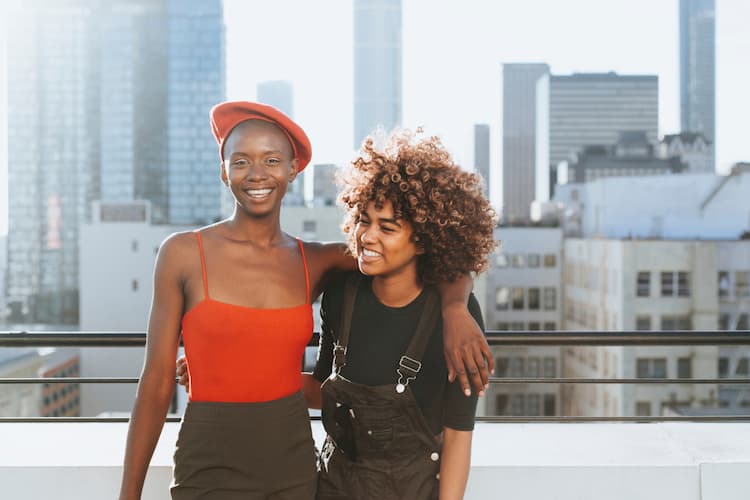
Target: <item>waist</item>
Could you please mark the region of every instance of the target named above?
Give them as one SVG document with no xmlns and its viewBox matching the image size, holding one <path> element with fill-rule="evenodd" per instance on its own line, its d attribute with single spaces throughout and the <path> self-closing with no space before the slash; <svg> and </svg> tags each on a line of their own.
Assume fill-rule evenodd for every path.
<svg viewBox="0 0 750 500">
<path fill-rule="evenodd" d="M 240 424 L 246 425 L 254 419 L 264 419 L 263 423 L 267 424 L 269 418 L 292 414 L 301 412 L 307 415 L 306 403 L 300 390 L 289 395 L 273 400 L 258 402 L 216 402 L 194 401 L 188 402 L 183 418 L 183 422 L 190 423 Z"/>
</svg>

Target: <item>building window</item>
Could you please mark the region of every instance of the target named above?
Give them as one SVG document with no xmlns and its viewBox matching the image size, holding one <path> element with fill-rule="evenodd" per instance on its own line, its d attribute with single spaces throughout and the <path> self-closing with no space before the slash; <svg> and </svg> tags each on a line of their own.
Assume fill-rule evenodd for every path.
<svg viewBox="0 0 750 500">
<path fill-rule="evenodd" d="M 132 291 L 134 291 L 134 292 L 138 290 L 139 286 L 138 280 L 132 280 L 131 285 Z"/>
<path fill-rule="evenodd" d="M 750 329 L 750 327 L 747 313 L 742 313 L 738 315 L 736 330 L 746 330 Z"/>
<path fill-rule="evenodd" d="M 541 329 L 541 325 L 540 322 L 533 321 L 528 323 L 528 330 L 531 331 L 538 331 Z"/>
<path fill-rule="evenodd" d="M 552 287 L 545 287 L 543 293 L 544 310 L 556 310 L 556 288 Z"/>
<path fill-rule="evenodd" d="M 524 288 L 512 288 L 511 292 L 512 310 L 520 310 L 524 309 Z"/>
<path fill-rule="evenodd" d="M 526 375 L 528 377 L 540 377 L 540 359 L 537 357 L 532 357 L 527 360 Z"/>
<path fill-rule="evenodd" d="M 540 310 L 540 288 L 528 288 L 528 308 L 531 310 Z"/>
<path fill-rule="evenodd" d="M 730 293 L 730 285 L 729 272 L 725 271 L 718 271 L 718 297 L 729 297 Z"/>
<path fill-rule="evenodd" d="M 506 287 L 498 287 L 496 290 L 496 310 L 506 310 L 508 309 L 510 289 Z"/>
<path fill-rule="evenodd" d="M 496 370 L 499 377 L 508 377 L 509 362 L 509 358 L 505 357 L 497 357 L 496 360 Z"/>
<path fill-rule="evenodd" d="M 556 359 L 553 357 L 545 357 L 543 363 L 543 374 L 544 378 L 556 378 Z"/>
<path fill-rule="evenodd" d="M 651 316 L 646 315 L 642 316 L 636 316 L 636 330 L 642 331 L 646 331 L 651 330 Z"/>
<path fill-rule="evenodd" d="M 651 403 L 647 401 L 640 401 L 636 403 L 636 416 L 651 416 Z"/>
<path fill-rule="evenodd" d="M 746 271 L 739 271 L 735 273 L 735 297 L 750 297 L 750 272 Z"/>
<path fill-rule="evenodd" d="M 729 373 L 729 359 L 726 357 L 720 357 L 718 360 L 718 378 L 727 378 Z"/>
<path fill-rule="evenodd" d="M 498 322 L 496 326 L 497 330 L 501 331 L 505 331 L 509 330 L 509 323 L 507 322 Z"/>
<path fill-rule="evenodd" d="M 137 252 L 138 250 L 138 241 L 136 240 L 132 240 L 131 245 L 131 249 L 133 252 Z"/>
<path fill-rule="evenodd" d="M 666 378 L 666 358 L 637 358 L 637 378 Z"/>
<path fill-rule="evenodd" d="M 690 297 L 690 287 L 689 272 L 670 272 L 661 272 L 661 295 L 665 297 L 674 297 L 672 296 L 686 297 Z"/>
<path fill-rule="evenodd" d="M 496 260 L 496 267 L 501 268 L 507 268 L 508 266 L 508 259 L 506 255 L 501 253 L 497 255 Z"/>
<path fill-rule="evenodd" d="M 555 408 L 556 404 L 555 403 L 556 399 L 554 394 L 545 394 L 543 401 L 543 412 L 544 416 L 554 416 L 556 412 Z"/>
<path fill-rule="evenodd" d="M 511 256 L 512 262 L 512 264 L 514 268 L 522 268 L 526 267 L 526 258 L 524 254 L 515 254 Z"/>
<path fill-rule="evenodd" d="M 556 267 L 556 255 L 554 254 L 545 254 L 544 257 L 544 267 Z"/>
<path fill-rule="evenodd" d="M 719 316 L 719 330 L 729 330 L 730 328 L 730 315 L 727 313 L 721 313 Z"/>
<path fill-rule="evenodd" d="M 692 362 L 691 358 L 687 357 L 678 358 L 677 370 L 678 372 L 678 378 L 692 378 Z"/>
<path fill-rule="evenodd" d="M 502 394 L 496 396 L 496 414 L 499 416 L 504 416 L 508 414 L 508 395 Z"/>
<path fill-rule="evenodd" d="M 513 416 L 522 416 L 524 409 L 524 394 L 511 394 L 510 414 Z"/>
<path fill-rule="evenodd" d="M 674 296 L 675 292 L 674 273 L 672 272 L 661 272 L 661 296 Z"/>
<path fill-rule="evenodd" d="M 750 369 L 750 358 L 745 357 L 738 360 L 737 367 L 735 371 L 735 375 L 740 376 L 747 376 L 750 372 L 749 367 Z"/>
<path fill-rule="evenodd" d="M 531 268 L 536 268 L 540 267 L 540 263 L 541 259 L 539 254 L 529 254 L 528 257 L 528 267 Z"/>
<path fill-rule="evenodd" d="M 661 316 L 661 330 L 664 331 L 687 330 L 692 330 L 692 322 L 690 316 Z"/>
<path fill-rule="evenodd" d="M 524 359 L 520 357 L 514 357 L 510 359 L 510 377 L 517 378 L 523 377 L 524 371 Z"/>
<path fill-rule="evenodd" d="M 637 273 L 637 291 L 636 295 L 639 297 L 650 297 L 650 283 L 651 273 L 647 271 L 642 271 Z"/>
<path fill-rule="evenodd" d="M 546 331 L 556 331 L 557 329 L 556 323 L 554 322 L 544 322 L 544 328 L 542 328 Z"/>
<path fill-rule="evenodd" d="M 304 220 L 303 223 L 303 232 L 308 233 L 315 233 L 317 229 L 317 225 L 315 220 Z"/>
<path fill-rule="evenodd" d="M 541 412 L 541 406 L 540 395 L 532 393 L 526 396 L 526 415 L 531 416 L 539 416 Z"/>
<path fill-rule="evenodd" d="M 510 325 L 512 331 L 523 331 L 524 329 L 524 323 L 522 322 L 511 322 Z"/>
<path fill-rule="evenodd" d="M 690 291 L 689 272 L 677 272 L 677 278 L 678 286 L 677 293 L 679 297 L 690 297 Z"/>
</svg>

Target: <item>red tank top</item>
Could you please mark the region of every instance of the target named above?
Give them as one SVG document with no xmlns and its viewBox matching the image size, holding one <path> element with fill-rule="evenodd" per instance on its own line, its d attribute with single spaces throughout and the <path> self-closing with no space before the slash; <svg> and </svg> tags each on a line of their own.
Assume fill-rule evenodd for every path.
<svg viewBox="0 0 750 500">
<path fill-rule="evenodd" d="M 246 307 L 213 300 L 209 297 L 204 252 L 200 232 L 196 231 L 201 261 L 204 298 L 182 317 L 182 334 L 190 379 L 189 400 L 194 401 L 235 402 L 257 402 L 278 399 L 301 390 L 301 369 L 304 350 L 312 335 L 313 323 L 308 269 L 302 242 L 298 240 L 305 271 L 307 301 L 303 305 L 288 308 L 268 309 Z"/>
</svg>

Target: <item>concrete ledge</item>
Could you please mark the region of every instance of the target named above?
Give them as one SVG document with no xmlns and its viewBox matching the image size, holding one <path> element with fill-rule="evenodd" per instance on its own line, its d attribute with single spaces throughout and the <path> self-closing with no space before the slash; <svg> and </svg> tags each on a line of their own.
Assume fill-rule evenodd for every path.
<svg viewBox="0 0 750 500">
<path fill-rule="evenodd" d="M 477 424 L 472 455 L 472 470 L 466 497 L 471 500 L 506 498 L 516 500 L 548 499 L 561 500 L 665 500 L 747 500 L 750 496 L 750 423 L 725 423 L 602 424 Z M 0 424 L 0 498 L 11 500 L 53 498 L 60 500 L 79 500 L 117 498 L 127 424 L 42 424 Z M 149 472 L 143 500 L 166 499 L 171 476 L 172 454 L 179 424 L 166 424 Z M 319 443 L 323 435 L 321 424 L 314 422 L 312 430 Z"/>
</svg>

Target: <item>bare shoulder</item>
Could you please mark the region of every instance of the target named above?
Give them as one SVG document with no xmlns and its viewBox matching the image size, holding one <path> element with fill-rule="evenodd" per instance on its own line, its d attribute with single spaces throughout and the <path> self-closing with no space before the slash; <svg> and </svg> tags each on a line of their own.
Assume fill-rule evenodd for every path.
<svg viewBox="0 0 750 500">
<path fill-rule="evenodd" d="M 316 242 L 303 242 L 306 254 L 311 264 L 319 268 L 322 272 L 335 271 L 343 271 L 350 270 L 356 267 L 356 262 L 353 257 L 346 244 L 339 242 L 326 243 Z"/>
</svg>

